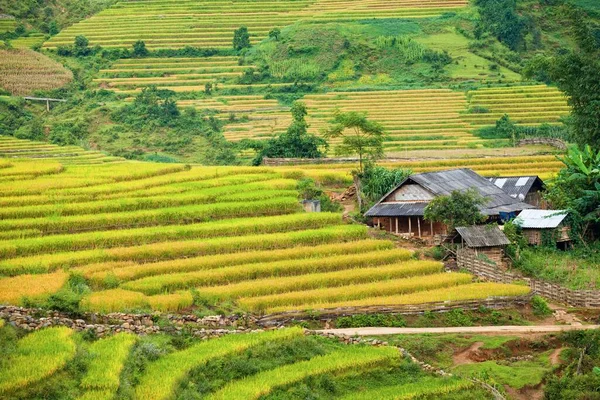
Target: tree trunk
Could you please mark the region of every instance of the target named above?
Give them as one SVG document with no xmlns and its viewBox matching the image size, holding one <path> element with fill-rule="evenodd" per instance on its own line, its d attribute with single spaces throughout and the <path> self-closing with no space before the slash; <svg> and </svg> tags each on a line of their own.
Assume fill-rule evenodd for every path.
<svg viewBox="0 0 600 400">
<path fill-rule="evenodd" d="M 364 202 L 362 196 L 361 183 L 359 175 L 355 172 L 353 175 L 354 184 L 356 192 L 357 199 L 359 211 L 362 213 L 363 206 Z"/>
</svg>

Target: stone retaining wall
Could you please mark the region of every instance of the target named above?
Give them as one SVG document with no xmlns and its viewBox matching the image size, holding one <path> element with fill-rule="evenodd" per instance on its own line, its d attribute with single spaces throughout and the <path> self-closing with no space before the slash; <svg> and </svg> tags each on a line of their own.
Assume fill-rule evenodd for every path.
<svg viewBox="0 0 600 400">
<path fill-rule="evenodd" d="M 544 281 L 526 277 L 515 271 L 507 271 L 496 266 L 474 257 L 471 253 L 459 250 L 457 253 L 457 264 L 459 268 L 463 268 L 476 275 L 491 281 L 503 283 L 512 283 L 516 281 L 526 282 L 530 286 L 532 293 L 573 307 L 594 308 L 600 308 L 600 291 L 588 290 L 574 290 L 566 288 L 560 285 Z"/>
<path fill-rule="evenodd" d="M 527 139 L 522 139 L 518 141 L 518 146 L 531 145 L 548 145 L 556 148 L 562 150 L 566 150 L 567 146 L 565 142 L 559 139 L 549 138 L 529 138 Z"/>
<path fill-rule="evenodd" d="M 465 301 L 455 302 L 450 301 L 429 303 L 413 305 L 377 306 L 355 307 L 345 307 L 307 311 L 293 311 L 276 314 L 267 315 L 257 320 L 258 325 L 267 326 L 280 325 L 295 320 L 320 320 L 325 321 L 338 317 L 362 314 L 388 314 L 411 315 L 423 313 L 427 311 L 434 312 L 446 312 L 457 309 L 466 309 L 473 310 L 483 307 L 491 309 L 503 309 L 525 304 L 529 302 L 531 296 L 518 296 L 514 297 L 499 297 L 482 300 Z"/>
<path fill-rule="evenodd" d="M 194 315 L 146 314 L 113 313 L 104 315 L 93 313 L 86 313 L 76 318 L 61 312 L 0 305 L 0 318 L 5 320 L 10 324 L 21 329 L 32 330 L 53 326 L 66 326 L 78 331 L 90 331 L 101 337 L 110 333 L 127 332 L 143 335 L 161 332 L 176 332 L 186 329 L 191 331 L 194 335 L 202 337 L 215 337 L 235 333 L 243 333 L 262 330 L 249 328 L 255 325 L 256 318 L 251 316 L 234 316 L 226 317 L 218 315 L 200 318 Z"/>
</svg>

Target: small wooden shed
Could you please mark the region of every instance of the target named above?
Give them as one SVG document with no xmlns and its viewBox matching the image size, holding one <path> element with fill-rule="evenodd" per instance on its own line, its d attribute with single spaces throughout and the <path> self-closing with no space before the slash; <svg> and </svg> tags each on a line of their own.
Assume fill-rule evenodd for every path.
<svg viewBox="0 0 600 400">
<path fill-rule="evenodd" d="M 505 246 L 509 245 L 510 241 L 500 229 L 498 225 L 492 224 L 488 225 L 483 225 L 464 227 L 457 227 L 456 230 L 458 234 L 455 243 L 459 243 L 459 259 L 469 259 L 474 260 L 479 259 L 483 259 L 499 266 L 503 266 L 505 254 L 504 251 Z"/>
<path fill-rule="evenodd" d="M 564 221 L 568 214 L 567 210 L 523 210 L 515 220 L 514 222 L 522 228 L 523 235 L 531 245 L 542 245 L 547 240 L 551 240 L 557 244 L 565 244 L 571 241 L 569 234 L 570 228 L 566 226 Z"/>
</svg>

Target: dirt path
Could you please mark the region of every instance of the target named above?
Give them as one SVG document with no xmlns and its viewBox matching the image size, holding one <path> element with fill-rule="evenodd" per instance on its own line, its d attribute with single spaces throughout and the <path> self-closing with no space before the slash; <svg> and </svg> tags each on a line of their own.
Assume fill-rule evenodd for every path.
<svg viewBox="0 0 600 400">
<path fill-rule="evenodd" d="M 600 325 L 545 325 L 541 326 L 490 326 L 468 327 L 423 328 L 393 328 L 375 327 L 361 328 L 329 329 L 316 331 L 321 333 L 342 334 L 353 336 L 373 336 L 403 334 L 452 333 L 492 334 L 497 334 L 501 335 L 510 334 L 532 334 L 549 333 L 576 330 L 588 330 L 600 328 Z"/>
<path fill-rule="evenodd" d="M 551 365 L 555 366 L 560 364 L 560 356 L 564 348 L 556 348 L 551 354 L 549 358 L 551 363 Z"/>
<path fill-rule="evenodd" d="M 471 346 L 464 350 L 458 353 L 453 356 L 453 366 L 461 365 L 466 364 L 472 364 L 476 362 L 472 359 L 472 355 L 478 351 L 484 344 L 483 342 L 474 342 Z"/>
</svg>

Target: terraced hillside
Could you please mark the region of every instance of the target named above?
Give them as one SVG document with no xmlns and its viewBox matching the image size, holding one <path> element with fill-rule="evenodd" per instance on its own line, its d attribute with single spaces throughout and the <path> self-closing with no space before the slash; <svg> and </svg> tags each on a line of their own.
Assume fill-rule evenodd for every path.
<svg viewBox="0 0 600 400">
<path fill-rule="evenodd" d="M 43 142 L 35 142 L 17 139 L 12 137 L 0 136 L 0 158 L 13 159 L 19 159 L 14 162 L 22 162 L 22 159 L 43 159 L 67 165 L 76 164 L 99 164 L 123 161 L 123 158 L 109 156 L 102 152 L 85 150 L 83 148 L 75 146 L 60 146 Z"/>
<path fill-rule="evenodd" d="M 28 49 L 14 50 L 0 50 L 0 88 L 6 90 L 14 95 L 30 95 L 36 90 L 48 90 L 58 88 L 63 86 L 72 80 L 72 75 L 71 71 L 44 55 Z"/>
<path fill-rule="evenodd" d="M 207 48 L 231 48 L 233 31 L 241 26 L 247 26 L 251 35 L 251 42 L 255 44 L 267 37 L 270 30 L 276 27 L 283 27 L 301 20 L 309 22 L 327 22 L 352 19 L 358 17 L 362 19 L 381 18 L 421 18 L 434 16 L 466 6 L 468 2 L 464 0 L 436 0 L 432 1 L 398 0 L 389 1 L 375 0 L 361 2 L 333 0 L 314 0 L 282 1 L 267 0 L 249 1 L 233 1 L 213 0 L 201 3 L 189 0 L 174 2 L 170 0 L 144 0 L 140 1 L 122 1 L 89 19 L 61 32 L 44 45 L 48 48 L 71 44 L 77 35 L 85 35 L 92 45 L 98 44 L 104 47 L 128 47 L 138 40 L 144 40 L 148 48 L 178 48 L 188 46 Z"/>
<path fill-rule="evenodd" d="M 458 148 L 477 145 L 482 141 L 469 133 L 469 125 L 462 121 L 460 113 L 466 108 L 466 100 L 464 93 L 447 90 L 426 89 L 419 90 L 360 92 L 332 92 L 321 95 L 309 95 L 304 98 L 309 110 L 309 122 L 313 133 L 318 133 L 328 125 L 336 110 L 344 112 L 350 111 L 367 112 L 369 118 L 382 124 L 388 135 L 385 150 L 430 148 Z"/>
<path fill-rule="evenodd" d="M 211 84 L 213 91 L 233 89 L 261 89 L 267 86 L 274 87 L 290 86 L 293 84 L 239 84 L 238 81 L 246 71 L 252 70 L 256 67 L 249 65 L 238 65 L 239 57 L 227 56 L 214 56 L 203 58 L 159 58 L 127 59 L 116 62 L 108 69 L 101 70 L 98 78 L 94 79 L 95 84 L 105 89 L 110 89 L 118 93 L 135 93 L 150 85 L 180 93 L 193 92 L 204 92 L 206 84 Z"/>
<path fill-rule="evenodd" d="M 558 123 L 561 117 L 566 116 L 571 112 L 563 93 L 556 88 L 543 85 L 535 85 L 533 86 L 518 86 L 498 88 L 481 89 L 467 93 L 470 109 L 478 108 L 484 111 L 463 116 L 463 119 L 476 128 L 492 125 L 505 114 L 508 114 L 513 122 L 522 125 L 536 126 L 545 123 L 553 124 Z"/>
<path fill-rule="evenodd" d="M 489 145 L 492 141 L 477 137 L 473 132 L 482 127 L 492 125 L 506 113 L 519 125 L 538 125 L 558 122 L 561 116 L 567 115 L 570 110 L 563 95 L 555 88 L 543 85 L 533 86 L 518 86 L 475 90 L 467 93 L 445 89 L 431 89 L 392 91 L 336 92 L 306 95 L 302 100 L 307 106 L 311 134 L 320 134 L 327 126 L 337 110 L 345 112 L 351 111 L 366 112 L 370 119 L 381 123 L 385 128 L 387 136 L 384 148 L 388 152 L 431 149 L 454 149 L 475 148 Z M 275 100 L 270 100 L 258 95 L 235 96 L 216 96 L 199 100 L 184 100 L 177 102 L 181 106 L 192 106 L 199 110 L 209 109 L 216 112 L 218 117 L 225 121 L 224 136 L 231 141 L 246 139 L 262 139 L 275 136 L 285 130 L 291 121 L 288 107 L 282 106 Z M 492 144 L 497 147 L 508 143 L 508 139 L 495 139 Z M 331 143 L 335 148 L 336 140 Z"/>
<path fill-rule="evenodd" d="M 0 18 L 0 33 L 9 32 L 14 30 L 16 26 L 16 22 L 14 18 Z"/>
<path fill-rule="evenodd" d="M 70 274 L 76 273 L 84 276 L 92 291 L 81 300 L 82 309 L 106 312 L 110 311 L 149 308 L 171 312 L 197 304 L 232 304 L 244 310 L 273 313 L 288 310 L 388 304 L 410 304 L 448 300 L 465 300 L 527 293 L 527 287 L 473 282 L 469 274 L 442 272 L 442 263 L 412 260 L 412 252 L 395 248 L 392 242 L 368 239 L 366 226 L 344 224 L 340 215 L 327 213 L 303 213 L 297 199 L 296 178 L 304 174 L 302 170 L 230 167 L 196 167 L 125 162 L 120 164 L 64 166 L 57 163 L 8 160 L 2 164 L 0 227 L 0 276 L 0 303 L 19 304 L 26 295 L 31 301 L 41 301 L 69 284 Z"/>
<path fill-rule="evenodd" d="M 383 399 L 420 397 L 429 399 L 436 395 L 458 393 L 486 400 L 490 396 L 467 380 L 454 377 L 441 377 L 423 372 L 401 357 L 397 348 L 348 345 L 313 336 L 305 336 L 302 329 L 296 328 L 228 336 L 205 341 L 189 340 L 173 349 L 176 341 L 167 336 L 161 340 L 121 333 L 94 341 L 87 340 L 83 335 L 65 327 L 53 327 L 27 334 L 5 349 L 6 363 L 0 364 L 0 395 L 10 398 L 15 397 L 31 398 L 43 391 L 44 395 L 62 399 L 68 387 L 69 395 L 82 399 L 110 399 L 128 389 L 128 398 L 158 400 L 189 396 L 211 399 L 243 399 L 276 398 L 283 393 L 294 396 L 297 391 L 321 393 L 328 398 L 374 398 Z M 12 327 L 3 325 L 0 319 L 0 333 L 4 338 L 14 333 Z M 85 372 L 77 374 L 68 365 L 81 365 Z M 151 357 L 141 355 L 149 349 L 155 350 L 156 354 Z M 142 359 L 145 367 L 141 370 L 134 363 Z"/>
</svg>

